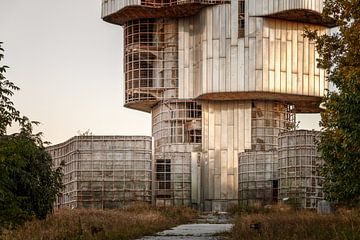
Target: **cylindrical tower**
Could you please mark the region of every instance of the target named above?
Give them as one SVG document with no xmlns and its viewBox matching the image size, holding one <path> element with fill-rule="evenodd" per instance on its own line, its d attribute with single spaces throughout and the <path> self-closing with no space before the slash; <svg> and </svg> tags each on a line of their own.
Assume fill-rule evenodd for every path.
<svg viewBox="0 0 360 240">
<path fill-rule="evenodd" d="M 316 148 L 315 141 L 318 136 L 319 132 L 304 130 L 297 130 L 283 133 L 279 135 L 279 163 L 278 167 L 279 181 L 279 200 L 285 199 L 297 207 L 302 208 L 316 209 L 318 201 L 323 200 L 322 186 L 320 186 L 321 178 L 319 174 L 319 168 L 322 166 L 323 162 L 320 158 Z"/>
<path fill-rule="evenodd" d="M 239 203 L 242 205 L 253 205 L 259 203 L 263 205 L 267 204 L 271 204 L 277 202 L 278 194 L 278 190 L 277 169 L 278 165 L 277 152 L 275 151 L 259 151 L 261 152 L 254 151 L 250 151 L 239 154 Z"/>
<path fill-rule="evenodd" d="M 170 101 L 163 101 L 157 104 L 152 110 L 153 132 L 155 152 L 155 157 L 154 161 L 155 167 L 154 180 L 154 196 L 156 205 L 182 205 L 191 206 L 191 193 L 192 189 L 197 187 L 192 179 L 191 173 L 192 163 L 192 153 L 201 152 L 201 107 L 194 101 L 188 101 L 172 100 Z"/>
</svg>

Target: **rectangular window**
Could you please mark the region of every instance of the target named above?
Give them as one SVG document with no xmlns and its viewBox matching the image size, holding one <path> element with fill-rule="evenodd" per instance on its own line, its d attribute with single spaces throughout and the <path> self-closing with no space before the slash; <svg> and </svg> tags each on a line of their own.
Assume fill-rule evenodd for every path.
<svg viewBox="0 0 360 240">
<path fill-rule="evenodd" d="M 189 133 L 189 139 L 190 137 L 189 142 L 192 143 L 201 143 L 201 139 L 202 135 L 201 129 L 196 129 L 194 130 L 190 130 Z"/>
<path fill-rule="evenodd" d="M 171 161 L 168 159 L 160 159 L 156 160 L 156 180 L 158 183 L 158 189 L 161 190 L 166 190 L 171 189 Z"/>
</svg>

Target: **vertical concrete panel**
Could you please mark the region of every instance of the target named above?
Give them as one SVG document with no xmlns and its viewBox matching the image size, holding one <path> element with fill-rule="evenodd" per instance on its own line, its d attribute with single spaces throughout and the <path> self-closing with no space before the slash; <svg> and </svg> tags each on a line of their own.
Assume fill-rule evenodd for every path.
<svg viewBox="0 0 360 240">
<path fill-rule="evenodd" d="M 226 16 L 226 9 L 225 7 L 221 7 L 220 9 L 219 7 L 219 11 L 220 17 L 219 15 L 220 22 L 217 22 L 216 24 L 219 29 L 219 38 L 218 38 L 215 36 L 214 35 L 214 39 L 219 39 L 220 41 L 219 47 L 220 54 L 219 52 L 219 57 L 223 58 L 226 57 L 226 21 L 227 23 Z"/>
<path fill-rule="evenodd" d="M 246 102 L 248 103 L 245 103 L 244 111 L 245 123 L 245 132 L 244 136 L 245 140 L 245 144 L 244 149 L 251 149 L 251 111 L 252 105 L 251 107 L 251 102 Z"/>
<path fill-rule="evenodd" d="M 238 91 L 244 91 L 245 89 L 245 82 L 247 82 L 245 75 L 246 68 L 245 67 L 245 54 L 244 39 L 239 39 L 238 42 L 238 46 L 237 50 L 238 56 L 237 79 L 237 87 Z"/>
<path fill-rule="evenodd" d="M 234 46 L 234 45 L 237 46 L 238 34 L 238 0 L 231 0 L 230 13 L 230 21 L 231 27 L 230 25 L 231 37 L 231 45 Z"/>
<path fill-rule="evenodd" d="M 249 102 L 245 103 L 241 101 L 219 102 L 216 103 L 211 101 L 203 105 L 203 111 L 207 111 L 212 108 L 214 109 L 213 113 L 209 112 L 209 122 L 203 122 L 203 124 L 209 124 L 208 128 L 203 125 L 203 129 L 209 129 L 209 133 L 214 128 L 215 137 L 215 149 L 212 154 L 211 151 L 213 150 L 203 149 L 203 154 L 204 156 L 206 151 L 209 151 L 209 159 L 212 159 L 212 155 L 213 153 L 214 164 L 213 168 L 214 182 L 205 183 L 208 185 L 214 183 L 213 195 L 209 194 L 208 199 L 213 201 L 224 200 L 233 200 L 237 198 L 237 162 L 237 153 L 240 151 L 244 151 L 245 144 L 246 138 L 250 138 L 251 142 L 251 137 L 245 134 L 251 127 L 251 103 Z M 211 114 L 216 115 L 213 117 L 210 116 Z M 213 123 L 210 119 L 214 119 Z"/>
<path fill-rule="evenodd" d="M 269 72 L 269 91 L 275 91 L 275 67 L 276 57 L 275 59 L 276 54 L 276 50 L 275 45 L 276 47 L 275 32 L 276 24 L 275 20 L 268 20 L 269 24 L 269 66 L 268 66 L 270 71 Z"/>
<path fill-rule="evenodd" d="M 291 93 L 292 91 L 292 63 L 293 59 L 292 52 L 292 43 L 293 45 L 292 38 L 292 25 L 294 25 L 290 22 L 288 22 L 287 27 L 287 42 L 286 55 L 287 59 L 286 70 L 286 89 L 287 93 Z"/>
<path fill-rule="evenodd" d="M 314 43 L 310 43 L 309 46 L 309 95 L 315 95 L 315 67 L 316 63 L 315 56 L 315 45 Z"/>
<path fill-rule="evenodd" d="M 245 116 L 245 104 L 244 102 L 240 102 L 237 104 L 238 111 L 237 109 L 238 115 L 238 132 L 244 134 L 239 134 L 238 139 L 238 146 L 237 146 L 239 151 L 245 149 L 245 127 L 246 123 Z"/>
<path fill-rule="evenodd" d="M 238 71 L 240 71 L 239 66 L 238 58 L 239 58 L 244 55 L 243 54 L 241 55 L 238 54 L 238 47 L 236 46 L 230 46 L 230 64 L 229 62 L 230 68 L 230 78 L 229 91 L 239 91 L 239 83 L 240 79 L 238 77 Z"/>
<path fill-rule="evenodd" d="M 212 81 L 213 87 L 211 92 L 218 92 L 222 91 L 220 89 L 220 55 L 219 57 L 220 49 L 220 41 L 218 40 L 213 40 L 213 52 L 214 56 L 213 57 L 212 76 Z"/>
<path fill-rule="evenodd" d="M 232 86 L 231 79 L 231 67 L 233 64 L 237 64 L 237 62 L 231 62 L 232 57 L 231 54 L 231 43 L 230 45 L 231 39 L 229 38 L 227 39 L 226 40 L 226 49 L 225 66 L 225 72 L 224 76 L 225 84 L 225 90 L 226 92 L 230 92 L 231 90 L 231 84 Z"/>
<path fill-rule="evenodd" d="M 221 24 L 224 24 L 224 22 L 222 22 L 221 15 L 221 8 L 220 6 L 216 6 L 209 9 L 212 9 L 212 37 L 210 38 L 219 40 L 220 39 L 221 29 Z"/>
<path fill-rule="evenodd" d="M 249 65 L 248 74 L 248 85 L 249 87 L 245 90 L 254 91 L 256 90 L 256 67 L 255 69 L 256 62 L 255 64 L 256 58 L 256 39 L 254 38 L 249 38 L 249 48 L 248 67 Z"/>
<path fill-rule="evenodd" d="M 263 31 L 262 46 L 261 46 L 263 50 L 262 62 L 263 66 L 262 65 L 263 70 L 262 75 L 262 90 L 265 91 L 269 91 L 269 67 L 270 57 L 269 50 L 270 52 L 269 40 L 270 36 L 269 21 L 265 20 L 263 22 Z"/>
<path fill-rule="evenodd" d="M 181 98 L 185 98 L 185 89 L 184 85 L 185 77 L 185 70 L 184 72 L 185 64 L 185 52 L 184 48 L 185 48 L 184 44 L 185 40 L 184 21 L 183 19 L 179 19 L 178 28 L 179 33 L 178 42 L 179 49 L 178 50 L 178 72 L 179 74 L 178 79 L 179 97 Z"/>
</svg>

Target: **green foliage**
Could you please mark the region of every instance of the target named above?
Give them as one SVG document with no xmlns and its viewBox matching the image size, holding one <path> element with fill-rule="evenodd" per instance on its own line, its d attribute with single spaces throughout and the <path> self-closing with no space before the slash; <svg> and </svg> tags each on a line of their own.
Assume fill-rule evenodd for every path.
<svg viewBox="0 0 360 240">
<path fill-rule="evenodd" d="M 11 98 L 16 90 L 20 90 L 14 84 L 5 78 L 6 66 L 1 66 L 0 71 L 0 174 L 0 229 L 6 227 L 13 227 L 35 216 L 40 219 L 45 218 L 48 213 L 52 211 L 55 198 L 61 187 L 61 169 L 52 169 L 52 160 L 49 154 L 45 150 L 41 137 L 41 133 L 33 134 L 33 125 L 37 125 L 38 122 L 31 121 L 26 117 L 21 115 L 15 108 Z M 12 135 L 6 135 L 6 130 L 13 122 L 17 122 L 20 127 L 20 132 Z M 1 43 L 0 44 L 0 61 L 3 57 Z"/>
<path fill-rule="evenodd" d="M 328 91 L 324 100 L 324 106 L 326 109 L 321 113 L 322 119 L 321 121 L 322 133 L 318 146 L 325 163 L 322 174 L 325 178 L 324 183 L 324 187 L 327 199 L 351 206 L 360 204 L 360 180 L 359 176 L 360 168 L 360 56 L 360 0 L 325 0 L 325 5 L 323 15 L 324 19 L 334 19 L 339 28 L 337 32 L 330 35 L 323 35 L 319 36 L 316 32 L 307 31 L 306 34 L 310 39 L 316 41 L 317 50 L 320 56 L 318 60 L 318 66 L 327 70 L 329 82 L 333 84 L 337 89 L 337 91 Z"/>
<path fill-rule="evenodd" d="M 0 136 L 5 134 L 6 132 L 6 128 L 11 125 L 12 122 L 20 119 L 20 115 L 18 111 L 16 110 L 13 103 L 9 97 L 13 96 L 15 90 L 16 91 L 20 89 L 11 82 L 5 78 L 4 73 L 6 73 L 6 68 L 7 70 L 8 66 L 1 66 L 0 64 Z M 2 42 L 0 42 L 0 61 L 2 60 L 4 56 L 2 52 L 4 51 L 2 47 L 1 48 Z"/>
</svg>

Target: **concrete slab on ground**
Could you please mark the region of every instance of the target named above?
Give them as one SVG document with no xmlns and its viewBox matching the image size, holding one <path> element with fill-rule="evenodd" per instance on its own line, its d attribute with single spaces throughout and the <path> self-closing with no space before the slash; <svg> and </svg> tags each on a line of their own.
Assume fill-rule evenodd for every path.
<svg viewBox="0 0 360 240">
<path fill-rule="evenodd" d="M 148 236 L 141 239 L 142 240 L 181 240 L 185 239 L 202 240 L 214 240 L 218 238 L 215 235 L 222 232 L 226 232 L 231 230 L 233 224 L 225 223 L 219 224 L 203 223 L 198 224 L 188 224 L 180 225 L 171 229 L 160 232 L 154 236 Z"/>
</svg>

